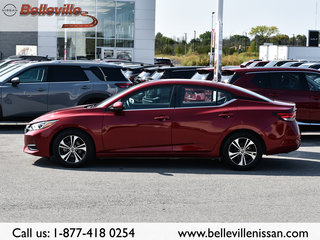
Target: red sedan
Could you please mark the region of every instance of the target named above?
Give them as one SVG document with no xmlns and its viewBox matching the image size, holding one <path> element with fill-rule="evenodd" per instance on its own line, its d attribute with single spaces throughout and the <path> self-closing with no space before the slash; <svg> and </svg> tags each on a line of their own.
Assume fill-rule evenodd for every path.
<svg viewBox="0 0 320 240">
<path fill-rule="evenodd" d="M 163 80 L 145 83 L 129 89 L 104 101 L 97 105 L 87 105 L 59 110 L 44 115 L 30 122 L 25 131 L 25 152 L 31 154 L 48 158 L 52 156 L 61 163 L 69 167 L 80 167 L 95 158 L 122 157 L 190 157 L 221 158 L 227 164 L 235 169 L 246 170 L 255 166 L 264 154 L 284 153 L 296 150 L 300 145 L 300 135 L 298 126 L 295 120 L 295 104 L 272 101 L 258 94 L 233 85 L 204 81 L 182 80 Z"/>
</svg>

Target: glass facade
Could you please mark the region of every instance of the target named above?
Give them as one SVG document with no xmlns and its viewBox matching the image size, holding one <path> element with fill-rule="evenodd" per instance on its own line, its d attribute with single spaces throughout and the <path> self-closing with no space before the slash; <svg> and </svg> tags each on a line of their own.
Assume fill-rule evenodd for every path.
<svg viewBox="0 0 320 240">
<path fill-rule="evenodd" d="M 73 4 L 82 8 L 83 11 L 88 11 L 88 14 L 94 16 L 98 19 L 98 25 L 92 28 L 67 29 L 67 59 L 73 60 L 90 59 L 117 58 L 131 60 L 134 46 L 134 30 L 135 8 L 135 1 L 121 1 L 99 0 L 86 0 L 81 2 L 73 0 L 74 1 L 68 1 L 68 4 Z M 87 17 L 78 16 L 68 17 L 67 18 L 63 17 L 58 17 L 58 26 L 61 26 L 65 23 L 77 24 L 90 23 L 91 19 Z M 64 59 L 65 29 L 59 28 L 58 30 L 57 49 L 57 59 Z"/>
</svg>

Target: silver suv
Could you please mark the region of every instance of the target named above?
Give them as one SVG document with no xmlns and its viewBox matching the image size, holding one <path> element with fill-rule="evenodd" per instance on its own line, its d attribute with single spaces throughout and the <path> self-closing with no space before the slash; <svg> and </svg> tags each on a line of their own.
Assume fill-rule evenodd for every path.
<svg viewBox="0 0 320 240">
<path fill-rule="evenodd" d="M 0 74 L 0 120 L 13 120 L 33 118 L 50 111 L 62 108 L 85 104 L 97 103 L 123 90 L 132 84 L 122 73 L 121 67 L 101 62 L 54 61 L 50 62 L 28 63 L 8 72 Z"/>
</svg>

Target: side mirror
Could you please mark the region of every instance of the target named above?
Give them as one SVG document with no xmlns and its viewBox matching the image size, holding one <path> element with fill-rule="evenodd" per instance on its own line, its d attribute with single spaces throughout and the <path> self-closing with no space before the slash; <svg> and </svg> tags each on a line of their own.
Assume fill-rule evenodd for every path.
<svg viewBox="0 0 320 240">
<path fill-rule="evenodd" d="M 11 83 L 13 86 L 17 86 L 20 82 L 20 81 L 19 77 L 15 77 L 11 79 Z"/>
<path fill-rule="evenodd" d="M 114 103 L 111 108 L 111 110 L 116 111 L 122 111 L 124 108 L 122 102 L 119 101 L 119 102 Z"/>
</svg>

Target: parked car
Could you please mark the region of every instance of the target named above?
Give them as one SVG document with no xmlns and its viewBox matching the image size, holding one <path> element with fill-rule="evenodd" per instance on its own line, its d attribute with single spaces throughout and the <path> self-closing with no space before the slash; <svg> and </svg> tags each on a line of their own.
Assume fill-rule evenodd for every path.
<svg viewBox="0 0 320 240">
<path fill-rule="evenodd" d="M 89 62 L 61 61 L 53 61 L 49 62 L 29 63 L 20 66 L 0 76 L 0 100 L 1 114 L 0 119 L 5 120 L 13 120 L 29 118 L 33 118 L 50 111 L 66 107 L 99 102 L 123 90 L 132 84 L 129 80 L 124 77 L 120 67 L 104 63 Z"/>
<path fill-rule="evenodd" d="M 254 62 L 248 65 L 247 67 L 262 67 L 269 63 L 271 61 L 254 61 Z"/>
<path fill-rule="evenodd" d="M 184 66 L 182 67 L 162 67 L 157 69 L 150 78 L 149 80 L 154 80 L 167 79 L 171 78 L 172 79 L 191 79 L 191 78 L 196 72 L 198 68 L 201 68 L 198 66 Z"/>
<path fill-rule="evenodd" d="M 275 61 L 271 61 L 265 65 L 264 66 L 265 68 L 276 67 L 280 67 L 284 64 L 290 62 L 296 62 L 293 60 L 273 60 Z"/>
<path fill-rule="evenodd" d="M 141 66 L 133 65 L 135 66 L 124 67 L 125 71 L 125 75 L 130 81 L 134 83 L 136 77 L 143 71 L 145 70 L 143 69 L 154 67 L 154 65 L 146 66 Z"/>
<path fill-rule="evenodd" d="M 146 67 L 148 68 L 144 68 L 142 72 L 134 79 L 133 83 L 134 85 L 144 82 L 148 81 L 153 73 L 158 69 L 160 68 L 158 67 Z"/>
<path fill-rule="evenodd" d="M 14 56 L 10 56 L 8 59 L 18 60 L 22 60 L 37 61 L 51 61 L 51 59 L 47 56 L 36 56 L 20 55 L 12 55 Z"/>
<path fill-rule="evenodd" d="M 174 66 L 171 60 L 168 58 L 156 57 L 158 58 L 154 58 L 154 65 L 161 66 L 169 66 L 173 67 Z"/>
<path fill-rule="evenodd" d="M 317 71 L 320 67 L 320 63 L 319 62 L 315 63 L 316 62 L 312 62 L 308 63 L 304 63 L 299 66 L 299 68 L 308 68 L 317 69 Z"/>
<path fill-rule="evenodd" d="M 281 67 L 297 67 L 305 63 L 306 62 L 289 62 L 282 64 Z"/>
<path fill-rule="evenodd" d="M 261 61 L 263 60 L 260 59 L 253 59 L 242 63 L 241 65 L 240 63 L 240 68 L 244 68 L 248 66 L 254 62 Z"/>
<path fill-rule="evenodd" d="M 214 68 L 212 67 L 207 67 L 205 68 L 198 68 L 196 73 L 195 73 L 191 79 L 194 80 L 208 80 L 212 81 L 214 78 Z M 230 69 L 239 68 L 239 66 L 224 66 L 223 68 L 222 66 L 222 71 L 221 82 L 228 82 L 231 77 L 232 77 L 233 73 L 229 71 L 226 70 Z"/>
<path fill-rule="evenodd" d="M 43 115 L 29 123 L 25 131 L 25 142 L 24 151 L 30 154 L 48 158 L 52 156 L 62 164 L 69 167 L 77 167 L 82 166 L 95 158 L 118 157 L 191 157 L 220 158 L 234 169 L 245 170 L 252 168 L 261 160 L 263 154 L 285 153 L 296 150 L 300 145 L 300 135 L 298 126 L 295 120 L 295 104 L 276 102 L 257 94 L 242 88 L 222 83 L 214 83 L 207 81 L 177 80 L 164 80 L 144 83 L 131 88 L 95 105 L 73 107 Z"/>
<path fill-rule="evenodd" d="M 289 68 L 252 68 L 248 69 L 234 69 L 228 70 L 232 76 L 228 82 L 235 85 L 243 87 L 263 95 L 272 99 L 277 100 L 296 103 L 297 107 L 297 119 L 301 125 L 304 124 L 311 124 L 320 123 L 320 72 L 313 69 Z"/>
</svg>

